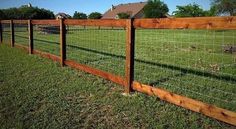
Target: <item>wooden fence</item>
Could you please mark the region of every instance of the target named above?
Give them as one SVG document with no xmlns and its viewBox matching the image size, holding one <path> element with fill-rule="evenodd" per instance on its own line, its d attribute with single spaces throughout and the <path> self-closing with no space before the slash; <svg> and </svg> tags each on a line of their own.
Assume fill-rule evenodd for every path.
<svg viewBox="0 0 236 129">
<path fill-rule="evenodd" d="M 202 18 L 176 18 L 154 19 L 140 19 L 118 20 L 73 20 L 69 19 L 63 20 L 1 20 L 0 29 L 0 40 L 3 44 L 3 39 L 2 24 L 10 24 L 11 40 L 11 47 L 17 47 L 22 48 L 26 50 L 31 54 L 37 54 L 43 57 L 48 58 L 61 63 L 62 66 L 67 66 L 87 72 L 111 81 L 115 83 L 119 84 L 124 87 L 126 94 L 134 91 L 142 92 L 151 96 L 155 96 L 161 99 L 171 103 L 182 107 L 205 115 L 216 119 L 236 126 L 236 113 L 228 110 L 217 107 L 213 105 L 208 104 L 167 91 L 160 88 L 157 88 L 143 84 L 134 80 L 134 63 L 135 29 L 140 28 L 151 29 L 155 28 L 156 29 L 207 29 L 216 30 L 220 29 L 227 30 L 236 29 L 236 17 L 206 17 Z M 125 77 L 117 76 L 110 73 L 81 64 L 76 62 L 72 60 L 67 60 L 66 53 L 66 25 L 94 26 L 109 27 L 121 27 L 126 28 L 126 50 Z M 55 25 L 60 26 L 60 56 L 58 56 L 43 52 L 34 49 L 34 43 L 33 30 L 32 26 L 35 25 Z M 28 24 L 29 38 L 29 47 L 24 46 L 15 44 L 14 31 L 14 24 L 18 24 L 16 23 Z"/>
</svg>

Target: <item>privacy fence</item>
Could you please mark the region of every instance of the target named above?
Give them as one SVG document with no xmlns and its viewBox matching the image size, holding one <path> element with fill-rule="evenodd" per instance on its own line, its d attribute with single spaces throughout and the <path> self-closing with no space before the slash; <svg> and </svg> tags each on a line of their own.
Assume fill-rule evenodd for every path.
<svg viewBox="0 0 236 129">
<path fill-rule="evenodd" d="M 236 17 L 207 17 L 205 18 L 177 18 L 155 19 L 104 20 L 13 20 L 2 20 L 0 26 L 0 37 L 1 43 L 9 44 L 13 47 L 23 48 L 31 54 L 37 54 L 61 63 L 62 66 L 69 66 L 98 76 L 124 86 L 125 92 L 128 93 L 135 91 L 141 92 L 152 96 L 156 96 L 160 99 L 182 107 L 205 115 L 236 126 L 236 25 Z"/>
</svg>

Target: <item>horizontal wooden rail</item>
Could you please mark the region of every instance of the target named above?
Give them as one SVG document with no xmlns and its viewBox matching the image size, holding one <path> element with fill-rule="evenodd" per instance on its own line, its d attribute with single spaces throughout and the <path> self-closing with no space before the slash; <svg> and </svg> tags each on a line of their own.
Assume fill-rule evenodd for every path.
<svg viewBox="0 0 236 129">
<path fill-rule="evenodd" d="M 64 25 L 74 25 L 89 26 L 97 26 L 112 27 L 126 27 L 126 20 L 121 19 L 119 20 L 101 20 L 103 19 L 97 20 L 80 20 L 70 19 L 66 19 L 64 23 L 66 24 Z"/>
<path fill-rule="evenodd" d="M 5 24 L 9 23 L 10 25 L 10 20 L 0 20 L 1 23 L 5 23 Z"/>
<path fill-rule="evenodd" d="M 217 30 L 220 29 L 227 30 L 236 29 L 236 17 L 198 17 L 194 18 L 171 18 L 153 19 L 135 19 L 134 23 L 134 27 L 137 28 L 157 29 L 213 29 Z"/>
<path fill-rule="evenodd" d="M 87 72 L 91 74 L 96 75 L 103 78 L 111 81 L 115 83 L 120 84 L 120 85 L 125 86 L 125 81 L 122 77 L 113 75 L 113 74 L 108 73 L 101 70 L 96 69 L 82 64 L 80 64 L 74 61 L 68 60 L 66 60 L 65 63 L 65 65 L 69 66 L 73 68 Z"/>
<path fill-rule="evenodd" d="M 35 25 L 58 25 L 59 26 L 60 25 L 60 21 L 58 20 L 32 20 L 32 24 Z"/>
<path fill-rule="evenodd" d="M 211 105 L 195 100 L 182 96 L 178 95 L 162 89 L 142 84 L 138 82 L 133 82 L 133 86 L 132 84 L 134 90 L 147 94 L 151 96 L 156 96 L 162 100 L 166 101 L 171 103 L 182 107 L 196 112 L 201 113 L 205 115 L 216 119 L 222 121 L 236 126 L 236 113 L 231 111 L 226 110 L 215 106 Z"/>
<path fill-rule="evenodd" d="M 13 20 L 13 23 L 16 24 L 28 24 L 28 20 Z"/>
</svg>

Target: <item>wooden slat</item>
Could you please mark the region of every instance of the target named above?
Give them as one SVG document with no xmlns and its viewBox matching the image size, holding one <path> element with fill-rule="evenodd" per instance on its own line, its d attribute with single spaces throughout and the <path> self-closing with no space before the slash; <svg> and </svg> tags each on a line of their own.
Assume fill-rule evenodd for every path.
<svg viewBox="0 0 236 129">
<path fill-rule="evenodd" d="M 60 57 L 49 53 L 44 52 L 37 50 L 33 50 L 33 54 L 41 55 L 39 56 L 46 58 L 54 60 L 52 61 L 60 62 L 61 61 Z"/>
<path fill-rule="evenodd" d="M 28 20 L 28 27 L 29 41 L 29 54 L 33 54 L 34 45 L 33 44 L 33 28 L 32 21 L 30 20 Z"/>
<path fill-rule="evenodd" d="M 220 29 L 227 30 L 236 29 L 236 17 L 197 17 L 195 18 L 172 18 L 154 19 L 136 19 L 134 22 L 135 29 L 136 28 L 140 28 L 155 29 L 153 28 L 160 29 L 213 29 L 217 30 Z"/>
<path fill-rule="evenodd" d="M 134 77 L 134 50 L 135 46 L 134 48 L 135 40 L 135 30 L 132 24 L 133 24 L 133 19 L 129 19 L 131 20 L 127 20 L 127 24 L 126 27 L 127 25 L 126 34 L 126 60 L 125 71 L 126 75 L 125 73 L 126 81 L 125 92 L 128 93 L 132 92 L 132 84 Z"/>
<path fill-rule="evenodd" d="M 147 94 L 151 96 L 156 96 L 162 100 L 166 101 L 171 103 L 182 107 L 196 112 L 201 113 L 205 115 L 216 119 L 222 121 L 236 126 L 236 113 L 231 111 L 226 110 L 215 106 L 211 105 L 195 100 L 185 97 L 172 93 L 162 89 L 153 87 L 146 85 L 144 85 L 138 82 L 133 82 L 133 89 L 140 92 Z"/>
<path fill-rule="evenodd" d="M 64 21 L 63 19 L 60 19 L 60 50 L 61 62 L 61 66 L 64 66 L 65 63 L 64 63 L 66 59 L 66 38 L 65 40 L 66 36 L 66 30 L 65 26 Z"/>
<path fill-rule="evenodd" d="M 112 27 L 126 27 L 126 20 L 121 19 L 119 20 L 102 20 L 104 19 L 96 20 L 80 20 L 70 19 L 66 19 L 65 22 L 66 25 L 74 25 L 89 26 L 97 26 Z"/>
<path fill-rule="evenodd" d="M 8 23 L 10 24 L 10 20 L 1 20 L 1 23 L 9 24 Z"/>
<path fill-rule="evenodd" d="M 27 53 L 29 48 L 29 47 L 21 45 L 17 43 L 16 42 L 15 47 L 18 48 L 25 50 Z"/>
<path fill-rule="evenodd" d="M 58 25 L 59 26 L 60 25 L 60 21 L 58 20 L 32 20 L 32 24 L 35 25 Z"/>
<path fill-rule="evenodd" d="M 28 20 L 13 20 L 13 23 L 16 24 L 28 24 Z"/>
<path fill-rule="evenodd" d="M 125 86 L 125 81 L 122 77 L 113 75 L 113 74 L 108 73 L 94 68 L 92 68 L 88 66 L 80 64 L 74 61 L 68 60 L 66 60 L 65 63 L 66 65 L 76 69 L 81 70 L 88 73 L 95 75 L 96 75 L 103 78 L 111 81 L 115 83 L 119 84 L 123 86 Z"/>
</svg>

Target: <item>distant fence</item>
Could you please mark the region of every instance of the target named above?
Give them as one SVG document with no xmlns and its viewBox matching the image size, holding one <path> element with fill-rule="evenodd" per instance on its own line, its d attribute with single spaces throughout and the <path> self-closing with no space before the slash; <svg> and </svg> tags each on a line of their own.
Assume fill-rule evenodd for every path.
<svg viewBox="0 0 236 129">
<path fill-rule="evenodd" d="M 0 29 L 0 37 L 1 43 L 7 43 L 14 47 L 14 46 L 25 49 L 30 54 L 37 54 L 55 61 L 60 62 L 61 66 L 67 66 L 87 72 L 124 86 L 125 92 L 128 93 L 135 91 L 141 92 L 152 96 L 156 96 L 160 99 L 182 107 L 205 115 L 236 126 L 236 31 L 236 17 L 205 17 L 203 18 L 176 18 L 154 19 L 103 20 L 73 20 L 69 19 L 63 20 L 1 20 Z"/>
</svg>

